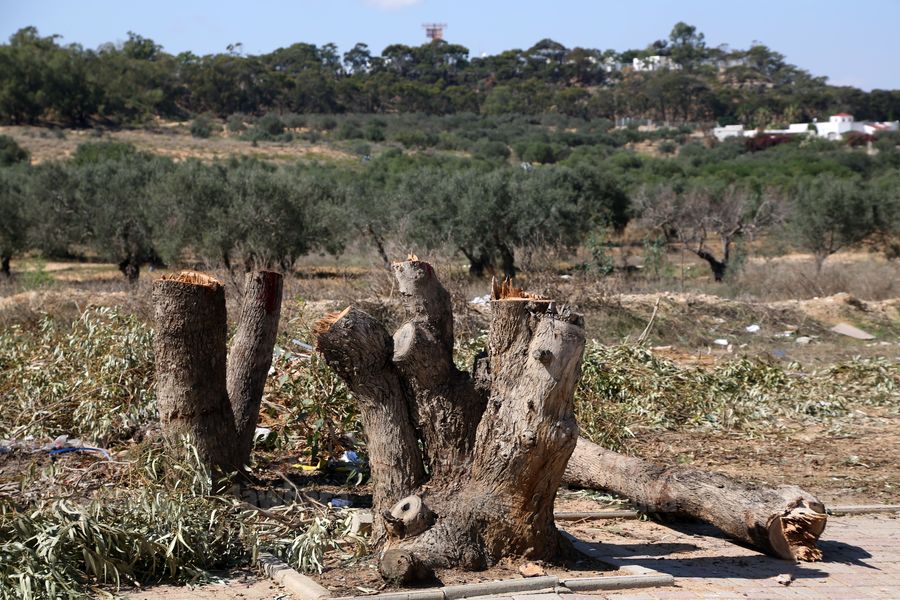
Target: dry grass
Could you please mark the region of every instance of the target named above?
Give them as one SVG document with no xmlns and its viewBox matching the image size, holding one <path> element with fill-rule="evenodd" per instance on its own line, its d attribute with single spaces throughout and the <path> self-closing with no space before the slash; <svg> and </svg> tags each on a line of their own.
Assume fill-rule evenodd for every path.
<svg viewBox="0 0 900 600">
<path fill-rule="evenodd" d="M 325 144 L 311 144 L 303 141 L 283 142 L 260 141 L 255 144 L 235 138 L 219 136 L 203 139 L 194 138 L 190 135 L 187 124 L 178 124 L 174 127 L 157 130 L 113 130 L 103 132 L 102 137 L 97 137 L 93 130 L 58 130 L 62 133 L 56 135 L 45 128 L 17 126 L 0 126 L 0 135 L 8 135 L 14 138 L 18 144 L 30 153 L 33 164 L 54 160 L 63 160 L 71 157 L 80 144 L 93 141 L 108 140 L 131 143 L 141 150 L 179 160 L 191 158 L 207 161 L 226 159 L 233 156 L 250 156 L 273 162 L 291 162 L 299 159 L 331 161 L 357 161 L 358 157 Z"/>
</svg>

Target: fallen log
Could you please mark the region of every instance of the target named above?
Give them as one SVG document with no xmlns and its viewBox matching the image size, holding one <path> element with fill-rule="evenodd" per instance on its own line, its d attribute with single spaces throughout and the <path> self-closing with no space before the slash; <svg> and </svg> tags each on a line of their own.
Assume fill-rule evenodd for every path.
<svg viewBox="0 0 900 600">
<path fill-rule="evenodd" d="M 563 484 L 610 492 L 629 499 L 644 512 L 686 515 L 715 526 L 728 535 L 766 554 L 789 560 L 815 561 L 821 559 L 822 554 L 816 543 L 826 525 L 827 517 L 824 505 L 811 494 L 795 486 L 768 487 L 735 479 L 725 475 L 682 466 L 671 467 L 624 455 L 605 449 L 583 438 L 579 438 L 564 475 Z"/>
</svg>

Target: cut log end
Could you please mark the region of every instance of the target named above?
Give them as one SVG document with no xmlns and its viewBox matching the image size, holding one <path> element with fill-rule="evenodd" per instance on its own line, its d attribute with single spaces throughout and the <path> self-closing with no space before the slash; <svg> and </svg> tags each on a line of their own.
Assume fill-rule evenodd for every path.
<svg viewBox="0 0 900 600">
<path fill-rule="evenodd" d="M 182 271 L 176 274 L 164 275 L 158 281 L 169 281 L 213 288 L 219 287 L 223 284 L 216 279 L 206 274 L 194 271 Z"/>
<path fill-rule="evenodd" d="M 416 536 L 427 530 L 434 522 L 435 516 L 418 495 L 410 495 L 397 502 L 385 517 L 386 526 L 392 537 L 403 538 Z"/>
<path fill-rule="evenodd" d="M 768 525 L 770 543 L 780 557 L 788 560 L 803 561 L 811 562 L 821 560 L 822 552 L 816 545 L 819 538 L 825 527 L 827 520 L 827 515 L 806 506 L 799 506 L 790 510 L 786 514 L 774 517 Z"/>
<path fill-rule="evenodd" d="M 333 325 L 348 314 L 352 307 L 349 306 L 342 311 L 327 314 L 313 324 L 313 331 L 316 337 L 317 338 L 331 329 Z"/>
<path fill-rule="evenodd" d="M 492 278 L 491 287 L 491 300 L 532 300 L 549 302 L 550 299 L 534 294 L 529 293 L 520 288 L 514 286 L 511 279 L 507 277 L 502 282 L 498 283 L 496 278 Z"/>
<path fill-rule="evenodd" d="M 385 551 L 379 563 L 379 570 L 383 578 L 388 581 L 399 584 L 422 580 L 428 578 L 431 573 L 415 556 L 412 552 L 402 549 L 390 549 Z"/>
</svg>

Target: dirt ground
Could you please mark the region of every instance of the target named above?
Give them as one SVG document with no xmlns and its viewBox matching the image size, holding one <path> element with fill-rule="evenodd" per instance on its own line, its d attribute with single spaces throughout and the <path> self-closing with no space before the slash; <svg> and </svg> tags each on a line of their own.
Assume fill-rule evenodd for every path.
<svg viewBox="0 0 900 600">
<path fill-rule="evenodd" d="M 294 161 L 299 158 L 314 160 L 340 161 L 359 160 L 355 155 L 337 149 L 333 145 L 313 144 L 297 140 L 290 142 L 259 141 L 254 144 L 234 137 L 218 136 L 202 139 L 192 137 L 188 130 L 188 124 L 173 124 L 176 126 L 151 130 L 116 130 L 104 131 L 101 137 L 97 137 L 94 130 L 61 129 L 56 136 L 45 128 L 18 126 L 0 126 L 0 134 L 11 136 L 30 153 L 33 165 L 52 160 L 62 160 L 72 156 L 78 145 L 86 142 L 110 140 L 131 143 L 141 150 L 179 160 L 190 158 L 209 161 L 237 156 L 251 156 L 274 162 Z"/>
</svg>

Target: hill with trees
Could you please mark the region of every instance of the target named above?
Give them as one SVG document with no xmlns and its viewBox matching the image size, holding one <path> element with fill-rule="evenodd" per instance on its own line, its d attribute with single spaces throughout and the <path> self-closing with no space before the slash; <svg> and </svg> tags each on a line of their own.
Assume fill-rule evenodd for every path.
<svg viewBox="0 0 900 600">
<path fill-rule="evenodd" d="M 826 80 L 788 63 L 783 55 L 759 43 L 743 50 L 707 46 L 704 35 L 688 24 L 676 23 L 667 39 L 624 52 L 567 46 L 546 38 L 529 48 L 508 50 L 492 56 L 472 57 L 466 47 L 440 40 L 419 46 L 392 44 L 377 54 L 361 42 L 342 54 L 334 44 L 319 46 L 302 42 L 261 55 L 244 55 L 239 44 L 229 46 L 226 52 L 199 56 L 187 51 L 173 56 L 152 40 L 130 32 L 126 42 L 87 49 L 78 44 L 62 45 L 57 35 L 42 36 L 34 26 L 21 29 L 0 50 L 0 119 L 8 124 L 50 122 L 71 127 L 95 124 L 138 126 L 156 118 L 183 119 L 203 113 L 223 118 L 236 113 L 389 113 L 420 112 L 430 114 L 480 113 L 487 115 L 556 113 L 590 119 L 648 119 L 669 123 L 742 123 L 759 126 L 825 117 L 843 110 L 863 119 L 900 119 L 900 90 L 862 91 L 852 87 L 828 85 Z M 635 61 L 664 56 L 669 67 L 651 71 L 635 69 Z"/>
</svg>

